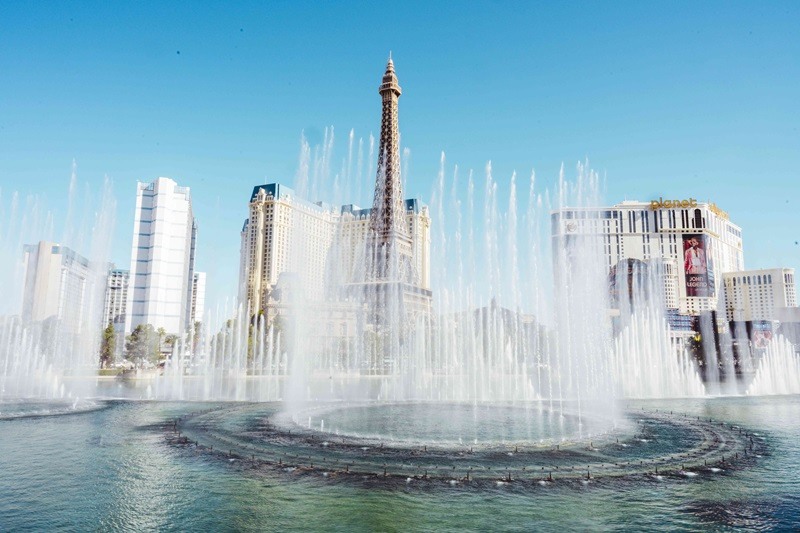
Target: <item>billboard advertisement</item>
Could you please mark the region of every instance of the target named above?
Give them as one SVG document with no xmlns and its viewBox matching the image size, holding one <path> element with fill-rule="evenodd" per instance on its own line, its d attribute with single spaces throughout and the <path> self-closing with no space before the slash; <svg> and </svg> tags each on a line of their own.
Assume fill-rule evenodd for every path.
<svg viewBox="0 0 800 533">
<path fill-rule="evenodd" d="M 688 297 L 708 297 L 713 296 L 713 288 L 709 279 L 709 264 L 707 256 L 707 240 L 705 235 L 701 234 L 683 234 L 684 266 L 686 293 Z"/>
</svg>

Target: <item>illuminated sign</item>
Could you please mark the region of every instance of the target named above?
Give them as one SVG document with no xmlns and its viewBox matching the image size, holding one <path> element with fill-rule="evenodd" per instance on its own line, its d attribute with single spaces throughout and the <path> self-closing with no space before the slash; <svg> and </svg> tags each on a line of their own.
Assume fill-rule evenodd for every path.
<svg viewBox="0 0 800 533">
<path fill-rule="evenodd" d="M 656 210 L 664 208 L 684 208 L 697 207 L 698 204 L 696 199 L 692 198 L 681 200 L 664 200 L 660 197 L 658 200 L 654 200 L 650 202 L 650 206 L 651 210 Z"/>
</svg>

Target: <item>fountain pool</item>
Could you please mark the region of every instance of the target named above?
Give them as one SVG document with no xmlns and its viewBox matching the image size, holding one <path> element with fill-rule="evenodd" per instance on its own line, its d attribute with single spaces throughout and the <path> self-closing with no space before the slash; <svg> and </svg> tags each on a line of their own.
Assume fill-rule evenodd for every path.
<svg viewBox="0 0 800 533">
<path fill-rule="evenodd" d="M 620 480 L 650 476 L 692 476 L 712 468 L 731 470 L 751 466 L 764 451 L 763 442 L 755 440 L 750 429 L 680 412 L 644 408 L 627 410 L 624 422 L 591 435 L 582 418 L 565 412 L 532 415 L 527 408 L 505 405 L 467 405 L 442 407 L 436 404 L 405 403 L 399 404 L 376 403 L 353 405 L 318 406 L 289 415 L 265 404 L 237 404 L 195 412 L 163 424 L 167 442 L 221 459 L 246 461 L 253 468 L 328 477 L 332 475 L 358 479 L 373 478 L 390 484 L 413 479 L 437 479 L 452 482 L 518 481 L 522 485 L 556 480 Z"/>
</svg>

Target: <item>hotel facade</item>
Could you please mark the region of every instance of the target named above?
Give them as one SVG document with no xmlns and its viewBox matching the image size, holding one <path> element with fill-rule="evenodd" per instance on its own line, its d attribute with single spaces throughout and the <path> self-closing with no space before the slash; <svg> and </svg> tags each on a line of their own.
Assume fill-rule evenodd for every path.
<svg viewBox="0 0 800 533">
<path fill-rule="evenodd" d="M 102 326 L 105 327 L 112 325 L 117 333 L 124 333 L 125 325 L 127 317 L 128 294 L 129 290 L 130 272 L 128 270 L 116 269 L 110 269 L 107 274 L 104 299 L 103 322 Z"/>
<path fill-rule="evenodd" d="M 22 316 L 25 321 L 39 322 L 54 318 L 58 319 L 67 332 L 75 334 L 81 333 L 91 319 L 93 309 L 97 310 L 94 300 L 96 295 L 102 294 L 102 276 L 97 274 L 89 260 L 68 247 L 53 242 L 41 241 L 36 244 L 31 244 L 23 246 L 25 276 L 24 280 Z"/>
<path fill-rule="evenodd" d="M 677 310 L 680 315 L 697 315 L 717 309 L 723 292 L 722 273 L 744 270 L 741 228 L 730 221 L 729 216 L 714 204 L 690 198 L 682 200 L 665 200 L 661 198 L 649 202 L 625 201 L 609 207 L 595 208 L 562 208 L 551 212 L 553 249 L 567 245 L 572 238 L 589 239 L 602 250 L 603 260 L 608 273 L 622 261 L 632 259 L 649 264 L 658 263 L 663 273 L 664 300 L 667 308 Z"/>
<path fill-rule="evenodd" d="M 725 293 L 725 313 L 728 321 L 777 321 L 784 315 L 786 308 L 797 308 L 797 302 L 794 269 L 790 268 L 774 268 L 731 272 L 723 273 L 723 277 Z"/>
<path fill-rule="evenodd" d="M 240 293 L 254 314 L 266 308 L 276 297 L 276 290 L 283 274 L 292 273 L 302 280 L 303 298 L 313 301 L 323 301 L 332 297 L 331 292 L 363 279 L 369 222 L 372 209 L 363 209 L 351 204 L 334 208 L 321 202 L 313 203 L 298 197 L 292 189 L 277 183 L 255 186 L 249 201 L 250 216 L 244 223 L 241 235 L 240 268 Z M 431 221 L 428 207 L 416 199 L 406 199 L 404 218 L 412 242 L 414 266 L 421 288 L 430 290 L 430 233 Z"/>
</svg>

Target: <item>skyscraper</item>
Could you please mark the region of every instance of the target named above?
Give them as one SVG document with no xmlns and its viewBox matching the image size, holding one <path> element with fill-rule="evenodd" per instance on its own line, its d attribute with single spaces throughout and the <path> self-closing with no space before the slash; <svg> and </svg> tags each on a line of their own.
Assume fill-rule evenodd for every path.
<svg viewBox="0 0 800 533">
<path fill-rule="evenodd" d="M 316 204 L 299 197 L 293 190 L 280 184 L 273 183 L 254 187 L 249 202 L 250 216 L 243 229 L 241 258 L 244 263 L 240 268 L 242 285 L 251 309 L 255 313 L 266 306 L 280 275 L 285 272 L 293 272 L 304 280 L 304 290 L 309 298 L 320 301 L 323 297 L 325 269 L 339 217 L 335 210 L 320 203 Z"/>
<path fill-rule="evenodd" d="M 140 324 L 152 324 L 156 329 L 163 328 L 169 333 L 181 335 L 187 330 L 191 318 L 196 236 L 197 228 L 193 213 L 189 187 L 179 187 L 172 179 L 161 177 L 149 184 L 138 183 L 131 260 L 131 284 L 126 331 L 130 331 Z"/>
<path fill-rule="evenodd" d="M 188 327 L 193 327 L 196 322 L 202 322 L 204 317 L 205 307 L 206 273 L 204 272 L 194 272 L 192 288 L 191 318 Z"/>
<path fill-rule="evenodd" d="M 130 271 L 112 268 L 108 270 L 106 278 L 103 312 L 101 328 L 105 328 L 110 325 L 113 327 L 115 339 L 115 349 L 116 355 L 122 356 L 124 350 L 125 330 L 128 314 L 128 310 Z"/>
<path fill-rule="evenodd" d="M 127 320 L 127 310 L 130 274 L 129 270 L 115 269 L 110 269 L 106 279 L 103 319 L 102 328 L 112 324 L 115 330 L 120 333 L 124 332 L 125 324 Z"/>
<path fill-rule="evenodd" d="M 24 287 L 22 316 L 27 321 L 37 322 L 55 318 L 62 323 L 66 331 L 80 334 L 92 312 L 94 295 L 100 293 L 102 281 L 92 268 L 89 260 L 67 247 L 51 242 L 41 241 L 37 244 L 24 246 L 25 283 Z"/>
</svg>

